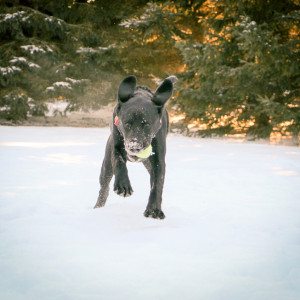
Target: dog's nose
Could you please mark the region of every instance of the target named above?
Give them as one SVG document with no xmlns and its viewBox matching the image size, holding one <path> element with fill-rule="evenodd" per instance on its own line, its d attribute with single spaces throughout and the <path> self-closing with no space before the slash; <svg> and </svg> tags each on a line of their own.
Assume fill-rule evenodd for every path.
<svg viewBox="0 0 300 300">
<path fill-rule="evenodd" d="M 141 151 L 143 149 L 143 145 L 135 140 L 132 140 L 127 143 L 126 144 L 126 149 L 130 151 L 131 152 L 136 152 L 134 153 Z"/>
</svg>

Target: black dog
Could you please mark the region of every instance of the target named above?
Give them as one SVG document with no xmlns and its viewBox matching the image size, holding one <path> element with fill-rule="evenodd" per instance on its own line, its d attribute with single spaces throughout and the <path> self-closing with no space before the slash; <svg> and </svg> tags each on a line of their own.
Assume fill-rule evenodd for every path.
<svg viewBox="0 0 300 300">
<path fill-rule="evenodd" d="M 133 192 L 128 175 L 126 164 L 127 160 L 132 161 L 142 161 L 150 175 L 151 190 L 147 207 L 143 216 L 162 219 L 166 216 L 161 209 L 162 195 L 165 173 L 166 138 L 168 130 L 168 115 L 164 105 L 171 96 L 173 89 L 173 84 L 176 80 L 176 76 L 170 76 L 162 82 L 154 93 L 147 88 L 140 86 L 136 86 L 136 78 L 133 76 L 129 76 L 122 81 L 119 87 L 118 94 L 118 103 L 114 110 L 113 116 L 114 124 L 112 125 L 111 134 L 107 142 L 105 153 L 105 157 L 102 165 L 100 177 L 100 185 L 101 187 L 95 208 L 104 206 L 109 193 L 109 184 L 113 175 L 115 175 L 114 190 L 117 194 L 125 197 L 130 196 Z M 144 153 L 143 157 L 138 153 Z"/>
</svg>

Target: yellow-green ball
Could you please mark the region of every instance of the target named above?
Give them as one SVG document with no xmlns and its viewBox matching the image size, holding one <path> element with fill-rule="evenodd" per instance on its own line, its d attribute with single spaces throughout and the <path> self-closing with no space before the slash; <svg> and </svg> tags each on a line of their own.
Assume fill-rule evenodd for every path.
<svg viewBox="0 0 300 300">
<path fill-rule="evenodd" d="M 145 159 L 149 157 L 152 153 L 152 147 L 151 143 L 148 147 L 142 150 L 136 154 L 135 155 L 140 158 Z"/>
</svg>

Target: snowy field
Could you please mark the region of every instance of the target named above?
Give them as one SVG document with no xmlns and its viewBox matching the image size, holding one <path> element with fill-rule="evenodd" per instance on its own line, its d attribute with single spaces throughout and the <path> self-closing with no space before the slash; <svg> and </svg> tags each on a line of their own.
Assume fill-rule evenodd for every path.
<svg viewBox="0 0 300 300">
<path fill-rule="evenodd" d="M 300 148 L 218 140 L 195 139 L 172 135 L 168 136 L 167 170 L 163 204 L 166 220 L 160 220 L 143 218 L 149 192 L 149 176 L 141 164 L 129 163 L 129 173 L 134 192 L 131 198 L 122 198 L 111 192 L 105 207 L 93 210 L 98 192 L 98 178 L 109 129 L 54 128 L 38 127 L 0 127 L 1 190 L 0 199 L 0 300 L 35 299 L 75 300 L 79 299 L 96 300 L 124 299 L 203 300 L 296 300 L 300 299 Z"/>
</svg>

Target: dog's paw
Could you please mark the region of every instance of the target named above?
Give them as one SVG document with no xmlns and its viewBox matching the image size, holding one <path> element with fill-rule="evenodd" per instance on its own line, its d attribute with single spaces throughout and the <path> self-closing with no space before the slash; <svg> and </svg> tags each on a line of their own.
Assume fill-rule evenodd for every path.
<svg viewBox="0 0 300 300">
<path fill-rule="evenodd" d="M 94 207 L 94 210 L 96 208 L 103 207 L 105 205 L 105 201 L 102 201 L 98 199 Z"/>
<path fill-rule="evenodd" d="M 126 197 L 128 197 L 132 195 L 133 194 L 133 190 L 130 183 L 129 179 L 125 180 L 115 180 L 114 187 L 114 192 L 121 196 Z"/>
<path fill-rule="evenodd" d="M 151 217 L 155 219 L 164 219 L 165 217 L 165 216 L 162 210 L 155 208 L 151 209 L 146 209 L 145 213 L 144 211 L 144 216 L 147 217 Z"/>
</svg>

